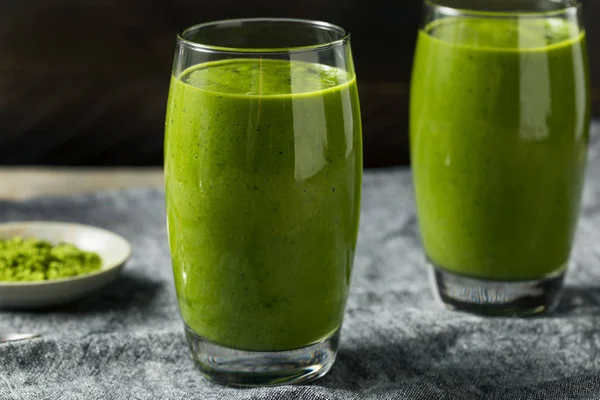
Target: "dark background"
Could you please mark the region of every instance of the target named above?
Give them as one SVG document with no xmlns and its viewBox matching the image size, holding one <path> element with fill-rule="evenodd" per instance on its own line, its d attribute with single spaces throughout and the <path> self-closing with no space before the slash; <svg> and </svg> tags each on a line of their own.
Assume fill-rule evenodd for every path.
<svg viewBox="0 0 600 400">
<path fill-rule="evenodd" d="M 319 19 L 341 25 L 351 32 L 361 100 L 366 168 L 408 163 L 408 93 L 413 50 L 421 12 L 421 0 L 384 1 L 380 0 L 313 0 L 293 1 L 271 0 L 53 0 L 2 0 L 0 4 L 0 165 L 105 165 L 136 166 L 161 164 L 165 106 L 176 33 L 187 26 L 216 19 L 265 16 Z M 592 72 L 592 95 L 595 115 L 600 111 L 600 52 L 596 51 L 600 45 L 600 0 L 589 0 L 584 3 Z"/>
</svg>

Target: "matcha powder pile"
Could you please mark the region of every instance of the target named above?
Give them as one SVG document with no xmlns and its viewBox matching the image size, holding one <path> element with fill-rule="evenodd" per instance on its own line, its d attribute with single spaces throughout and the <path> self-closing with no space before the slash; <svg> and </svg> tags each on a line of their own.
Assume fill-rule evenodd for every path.
<svg viewBox="0 0 600 400">
<path fill-rule="evenodd" d="M 70 277 L 92 272 L 101 269 L 101 259 L 96 253 L 83 251 L 71 244 L 62 243 L 55 246 L 48 242 L 35 239 L 25 239 L 17 237 L 7 240 L 0 240 L 0 281 L 39 281 Z"/>
</svg>

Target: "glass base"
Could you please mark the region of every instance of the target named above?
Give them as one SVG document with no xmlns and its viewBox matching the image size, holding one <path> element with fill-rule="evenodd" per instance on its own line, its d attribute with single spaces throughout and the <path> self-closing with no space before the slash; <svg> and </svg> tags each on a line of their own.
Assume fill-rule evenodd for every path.
<svg viewBox="0 0 600 400">
<path fill-rule="evenodd" d="M 448 309 L 489 316 L 528 316 L 553 311 L 559 303 L 564 277 L 564 272 L 553 276 L 537 280 L 515 281 L 494 281 L 467 277 L 454 274 L 432 265 L 435 292 L 441 301 Z"/>
<path fill-rule="evenodd" d="M 203 375 L 208 379 L 217 383 L 234 386 L 267 386 L 294 383 L 303 383 L 317 379 L 325 375 L 330 369 L 335 361 L 340 335 L 340 328 L 328 338 L 318 343 L 306 347 L 293 350 L 271 352 L 247 351 L 228 348 L 209 341 L 196 334 L 186 324 L 185 331 L 187 340 L 193 359 Z"/>
</svg>

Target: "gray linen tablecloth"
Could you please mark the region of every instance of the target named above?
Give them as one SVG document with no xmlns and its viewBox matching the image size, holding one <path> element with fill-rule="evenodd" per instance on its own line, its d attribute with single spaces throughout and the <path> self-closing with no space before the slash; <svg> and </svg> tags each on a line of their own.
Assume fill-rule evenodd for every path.
<svg viewBox="0 0 600 400">
<path fill-rule="evenodd" d="M 594 145 L 590 151 L 590 166 L 574 256 L 563 301 L 555 314 L 531 319 L 483 318 L 444 310 L 433 300 L 418 236 L 410 171 L 401 169 L 365 173 L 362 222 L 353 279 L 338 358 L 329 375 L 310 385 L 247 389 L 224 388 L 210 383 L 201 377 L 189 358 L 176 302 L 166 241 L 163 191 L 140 189 L 55 199 L 39 199 L 20 203 L 0 202 L 0 221 L 41 219 L 79 222 L 102 226 L 122 234 L 134 244 L 134 255 L 120 279 L 93 297 L 56 310 L 32 312 L 0 311 L 0 332 L 40 332 L 44 338 L 0 345 L 0 399 L 285 399 L 545 399 L 600 398 L 600 145 Z"/>
</svg>

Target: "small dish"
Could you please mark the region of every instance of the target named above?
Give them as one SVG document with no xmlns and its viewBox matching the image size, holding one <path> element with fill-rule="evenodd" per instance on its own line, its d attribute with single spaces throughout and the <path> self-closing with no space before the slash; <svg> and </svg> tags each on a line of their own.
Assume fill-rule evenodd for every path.
<svg viewBox="0 0 600 400">
<path fill-rule="evenodd" d="M 96 252 L 102 259 L 102 266 L 100 270 L 90 273 L 73 277 L 41 281 L 0 281 L 0 308 L 24 309 L 29 308 L 41 308 L 63 304 L 79 299 L 99 289 L 116 279 L 124 265 L 130 257 L 132 252 L 130 243 L 122 237 L 107 230 L 91 226 L 71 223 L 36 221 L 29 222 L 13 222 L 0 224 L 0 240 L 5 240 L 16 236 L 46 240 L 54 244 L 61 242 L 71 243 L 83 250 Z"/>
</svg>

